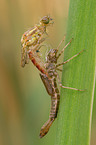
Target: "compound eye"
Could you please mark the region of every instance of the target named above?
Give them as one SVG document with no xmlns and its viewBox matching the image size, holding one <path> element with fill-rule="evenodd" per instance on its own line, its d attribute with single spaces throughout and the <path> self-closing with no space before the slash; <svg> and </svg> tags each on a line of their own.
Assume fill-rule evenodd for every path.
<svg viewBox="0 0 96 145">
<path fill-rule="evenodd" d="M 46 17 L 43 17 L 41 21 L 45 24 L 48 24 L 49 22 L 49 17 L 45 16 Z"/>
</svg>

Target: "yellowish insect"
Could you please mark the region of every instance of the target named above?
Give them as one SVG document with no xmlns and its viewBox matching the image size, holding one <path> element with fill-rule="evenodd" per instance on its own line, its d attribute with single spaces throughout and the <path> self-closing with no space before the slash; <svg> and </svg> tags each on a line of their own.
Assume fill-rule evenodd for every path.
<svg viewBox="0 0 96 145">
<path fill-rule="evenodd" d="M 46 29 L 46 27 L 53 23 L 52 18 L 49 16 L 45 16 L 40 20 L 39 24 L 36 25 L 32 28 L 27 31 L 22 35 L 21 42 L 22 47 L 21 50 L 21 66 L 24 67 L 26 63 L 27 64 L 29 62 L 28 59 L 29 61 L 29 57 L 28 53 L 31 51 L 29 50 L 33 51 L 37 51 L 39 47 L 39 46 L 45 39 L 43 36 L 44 33 L 47 34 Z"/>
</svg>

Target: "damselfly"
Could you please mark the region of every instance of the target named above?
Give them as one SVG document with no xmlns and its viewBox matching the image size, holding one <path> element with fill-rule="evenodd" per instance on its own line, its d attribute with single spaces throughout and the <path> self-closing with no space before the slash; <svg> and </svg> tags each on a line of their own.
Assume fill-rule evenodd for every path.
<svg viewBox="0 0 96 145">
<path fill-rule="evenodd" d="M 53 23 L 52 18 L 48 16 L 44 16 L 40 21 L 39 24 L 36 25 L 32 28 L 27 31 L 22 35 L 21 42 L 22 47 L 21 50 L 21 66 L 24 67 L 26 63 L 27 64 L 29 61 L 29 56 L 30 52 L 36 52 L 38 49 L 40 45 L 45 39 L 43 36 L 43 34 L 47 34 L 46 29 L 46 27 Z M 33 54 L 32 57 L 34 57 Z"/>
</svg>

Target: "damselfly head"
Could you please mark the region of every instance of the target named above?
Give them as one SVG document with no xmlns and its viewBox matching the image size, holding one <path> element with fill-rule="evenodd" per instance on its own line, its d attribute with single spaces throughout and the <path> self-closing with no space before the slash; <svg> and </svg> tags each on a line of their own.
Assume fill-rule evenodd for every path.
<svg viewBox="0 0 96 145">
<path fill-rule="evenodd" d="M 51 20 L 54 20 L 49 16 L 44 16 L 40 21 L 40 23 L 47 25 L 48 24 L 52 24 L 55 23 Z"/>
</svg>

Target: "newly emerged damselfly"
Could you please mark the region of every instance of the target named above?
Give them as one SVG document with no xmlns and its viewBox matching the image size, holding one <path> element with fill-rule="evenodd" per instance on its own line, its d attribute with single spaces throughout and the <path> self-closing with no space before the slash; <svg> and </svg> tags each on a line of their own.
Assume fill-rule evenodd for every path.
<svg viewBox="0 0 96 145">
<path fill-rule="evenodd" d="M 21 50 L 21 66 L 24 67 L 26 63 L 27 64 L 29 61 L 29 55 L 28 52 L 29 54 L 31 49 L 31 52 L 35 52 L 39 49 L 38 48 L 40 45 L 45 39 L 43 36 L 43 34 L 47 34 L 46 29 L 46 27 L 50 25 L 51 24 L 53 24 L 52 18 L 49 16 L 45 16 L 40 20 L 39 24 L 36 25 L 32 28 L 27 31 L 22 35 L 21 42 L 22 47 Z"/>
</svg>

